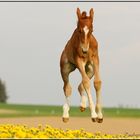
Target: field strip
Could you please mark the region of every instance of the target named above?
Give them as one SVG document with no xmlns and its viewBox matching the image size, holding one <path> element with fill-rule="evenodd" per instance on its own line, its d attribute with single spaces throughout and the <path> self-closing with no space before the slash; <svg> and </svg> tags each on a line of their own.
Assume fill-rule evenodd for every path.
<svg viewBox="0 0 140 140">
<path fill-rule="evenodd" d="M 0 114 L 14 114 L 17 113 L 15 114 L 20 113 L 20 111 L 8 109 L 0 109 Z"/>
<path fill-rule="evenodd" d="M 104 118 L 104 122 L 102 124 L 94 123 L 93 123 L 89 117 L 71 117 L 69 122 L 67 123 L 63 123 L 61 119 L 61 117 L 21 117 L 17 118 L 0 118 L 0 124 L 23 124 L 27 125 L 31 127 L 36 127 L 39 125 L 37 124 L 42 124 L 44 127 L 46 124 L 58 128 L 67 129 L 78 129 L 83 128 L 87 131 L 92 132 L 94 133 L 99 131 L 103 133 L 114 134 L 126 134 L 124 133 L 134 134 L 134 133 L 138 135 L 140 134 L 140 119 L 128 118 Z"/>
</svg>

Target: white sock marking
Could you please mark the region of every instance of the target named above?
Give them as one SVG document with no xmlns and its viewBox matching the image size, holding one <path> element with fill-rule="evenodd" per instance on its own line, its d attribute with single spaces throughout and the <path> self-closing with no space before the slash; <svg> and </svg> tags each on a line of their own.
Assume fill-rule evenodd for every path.
<svg viewBox="0 0 140 140">
<path fill-rule="evenodd" d="M 87 97 L 85 93 L 83 93 L 81 97 L 81 104 L 80 105 L 85 108 L 86 108 Z"/>
<path fill-rule="evenodd" d="M 63 106 L 63 117 L 65 118 L 69 118 L 69 108 L 70 110 L 69 103 L 69 98 L 67 96 L 66 101 L 66 102 Z"/>
</svg>

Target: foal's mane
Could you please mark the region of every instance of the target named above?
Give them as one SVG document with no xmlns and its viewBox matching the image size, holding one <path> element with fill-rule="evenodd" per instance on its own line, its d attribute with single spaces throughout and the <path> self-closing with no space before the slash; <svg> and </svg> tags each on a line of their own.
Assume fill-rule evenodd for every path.
<svg viewBox="0 0 140 140">
<path fill-rule="evenodd" d="M 88 17 L 86 12 L 84 11 L 83 10 L 81 17 L 81 19 L 88 19 L 90 17 Z"/>
</svg>

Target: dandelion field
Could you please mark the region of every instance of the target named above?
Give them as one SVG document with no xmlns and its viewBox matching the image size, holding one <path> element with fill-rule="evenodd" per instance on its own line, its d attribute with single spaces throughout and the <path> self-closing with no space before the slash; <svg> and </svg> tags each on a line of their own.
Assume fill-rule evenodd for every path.
<svg viewBox="0 0 140 140">
<path fill-rule="evenodd" d="M 140 138 L 140 136 L 135 135 L 123 134 L 112 135 L 108 134 L 103 134 L 100 132 L 95 132 L 94 134 L 89 132 L 87 132 L 82 128 L 78 130 L 74 130 L 68 129 L 65 130 L 51 127 L 52 126 L 47 125 L 44 127 L 41 126 L 43 125 L 38 125 L 38 127 L 29 127 L 25 125 L 15 125 L 8 124 L 4 125 L 0 125 L 0 138 L 75 138 L 73 139 L 80 138 L 94 138 L 99 139 L 97 138 L 104 139 L 109 139 L 113 138 L 122 139 L 135 139 Z"/>
</svg>

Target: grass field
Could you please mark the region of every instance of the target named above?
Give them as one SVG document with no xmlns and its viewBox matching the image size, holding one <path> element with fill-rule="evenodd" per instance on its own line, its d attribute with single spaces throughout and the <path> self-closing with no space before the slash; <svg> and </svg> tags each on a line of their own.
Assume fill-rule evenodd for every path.
<svg viewBox="0 0 140 140">
<path fill-rule="evenodd" d="M 0 112 L 0 117 L 13 117 L 34 116 L 61 116 L 62 114 L 62 106 L 58 106 L 40 105 L 30 105 L 12 104 L 0 104 Z M 105 117 L 129 117 L 140 118 L 140 109 L 122 108 L 103 108 L 103 113 Z M 85 112 L 80 112 L 79 107 L 71 107 L 70 112 L 70 116 L 75 116 L 79 117 L 90 116 L 90 112 L 88 107 Z M 1 110 L 7 110 L 6 112 L 2 111 Z"/>
</svg>

